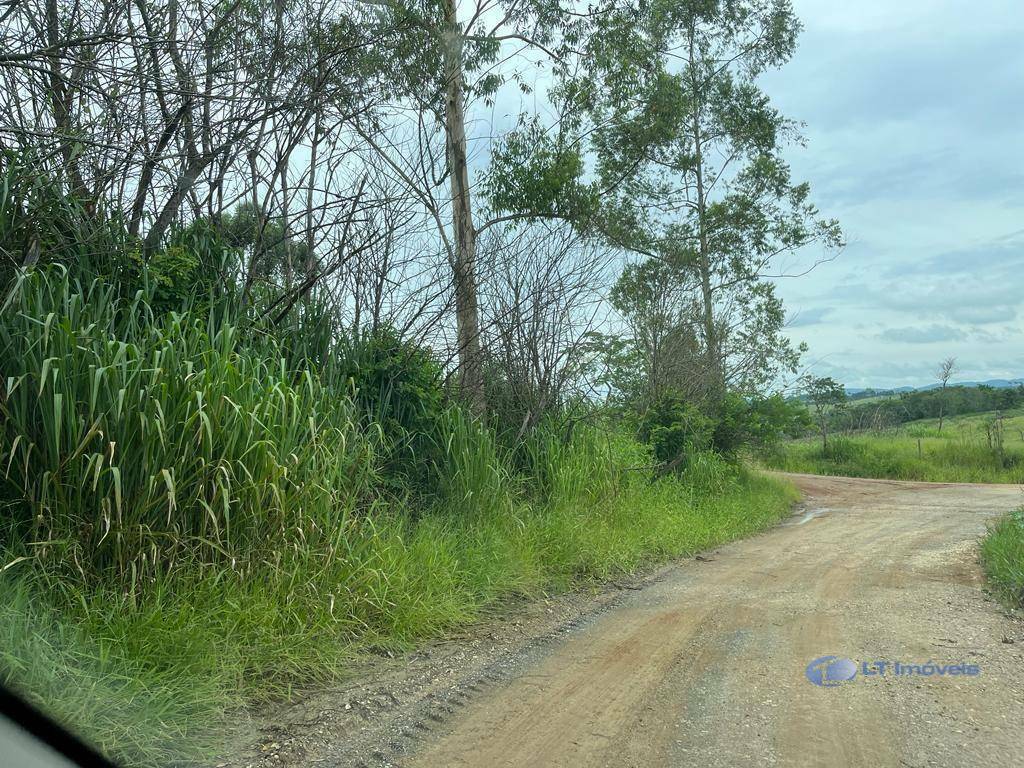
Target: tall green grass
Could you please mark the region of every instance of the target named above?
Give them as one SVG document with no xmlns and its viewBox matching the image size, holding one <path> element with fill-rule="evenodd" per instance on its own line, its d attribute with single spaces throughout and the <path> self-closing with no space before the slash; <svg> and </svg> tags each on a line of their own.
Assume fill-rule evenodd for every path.
<svg viewBox="0 0 1024 768">
<path fill-rule="evenodd" d="M 981 545 L 981 559 L 989 581 L 1006 604 L 1024 609 L 1024 508 L 1001 519 L 991 526 Z"/>
<path fill-rule="evenodd" d="M 45 588 L 28 575 L 18 578 L 0 577 L 0 679 L 24 691 L 57 719 L 80 731 L 103 750 L 124 759 L 127 764 L 171 765 L 179 759 L 201 755 L 214 747 L 212 733 L 195 727 L 197 717 L 221 714 L 212 702 L 227 702 L 221 677 L 211 678 L 191 673 L 191 668 L 155 665 L 116 638 L 95 635 L 98 621 L 80 622 L 75 612 L 59 608 Z M 197 647 L 192 641 L 183 651 Z M 191 640 L 183 634 L 175 640 Z"/>
<path fill-rule="evenodd" d="M 162 765 L 206 755 L 230 709 L 341 676 L 354 657 L 370 648 L 404 648 L 477 619 L 504 598 L 560 589 L 703 548 L 761 529 L 786 513 L 794 491 L 708 455 L 692 461 L 685 476 L 652 483 L 638 468 L 652 463 L 647 450 L 625 435 L 580 425 L 570 439 L 552 428 L 537 430 L 513 457 L 486 427 L 453 405 L 438 417 L 427 461 L 436 480 L 433 495 L 401 493 L 381 481 L 388 436 L 356 409 L 349 379 L 290 354 L 281 341 L 202 311 L 154 315 L 144 291 L 127 299 L 100 282 L 80 284 L 64 271 L 22 273 L 0 309 L 0 515 L 1 678 L 24 690 L 129 765 Z"/>
<path fill-rule="evenodd" d="M 765 466 L 778 470 L 816 474 L 942 482 L 1024 483 L 1024 454 L 1019 445 L 1007 444 L 994 447 L 974 436 L 968 437 L 951 430 L 946 438 L 879 435 L 838 436 L 831 439 L 825 449 L 818 440 L 801 440 L 780 444 L 762 453 L 760 457 Z"/>
<path fill-rule="evenodd" d="M 101 572 L 130 578 L 133 591 L 181 562 L 244 570 L 263 560 L 279 561 L 287 551 L 321 545 L 331 551 L 342 546 L 347 523 L 367 507 L 374 476 L 373 442 L 357 430 L 350 400 L 325 387 L 311 369 L 288 370 L 274 341 L 242 344 L 239 330 L 228 322 L 209 329 L 206 321 L 175 314 L 155 319 L 141 293 L 126 302 L 99 281 L 79 286 L 64 272 L 22 274 L 6 299 L 0 324 L 0 368 L 4 373 L 0 458 L 11 524 L 34 558 L 87 580 Z"/>
<path fill-rule="evenodd" d="M 7 574 L 0 602 L 6 632 L 17 637 L 0 657 L 0 674 L 130 765 L 166 765 L 169 759 L 199 759 L 210 749 L 225 712 L 251 701 L 274 697 L 342 675 L 351 661 L 368 648 L 399 650 L 477 620 L 497 602 L 514 595 L 535 596 L 698 551 L 765 528 L 785 515 L 796 496 L 791 487 L 740 471 L 718 495 L 709 495 L 684 480 L 669 479 L 653 484 L 640 477 L 624 479 L 613 495 L 600 500 L 559 497 L 540 507 L 520 502 L 510 509 L 457 517 L 437 509 L 411 524 L 402 513 L 382 512 L 350 532 L 349 559 L 312 558 L 307 562 L 252 570 L 246 578 L 229 571 L 202 577 L 184 568 L 161 579 L 129 603 L 113 586 L 56 596 L 34 579 Z M 37 631 L 41 625 L 59 637 L 53 641 Z M 47 605 L 41 617 L 32 611 Z M 118 693 L 112 704 L 108 688 Z"/>
</svg>

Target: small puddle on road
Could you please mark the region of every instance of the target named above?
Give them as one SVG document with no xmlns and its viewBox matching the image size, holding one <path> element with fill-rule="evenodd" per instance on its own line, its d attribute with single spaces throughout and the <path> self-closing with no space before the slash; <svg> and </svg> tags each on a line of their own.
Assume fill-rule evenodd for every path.
<svg viewBox="0 0 1024 768">
<path fill-rule="evenodd" d="M 805 511 L 801 517 L 797 520 L 791 520 L 786 524 L 793 526 L 802 525 L 824 515 L 832 510 L 827 507 L 818 507 Z"/>
</svg>

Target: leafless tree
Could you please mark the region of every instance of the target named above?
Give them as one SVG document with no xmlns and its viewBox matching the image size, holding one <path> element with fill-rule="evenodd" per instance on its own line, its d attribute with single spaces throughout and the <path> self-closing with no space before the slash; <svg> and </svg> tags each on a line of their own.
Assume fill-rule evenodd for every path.
<svg viewBox="0 0 1024 768">
<path fill-rule="evenodd" d="M 480 243 L 487 267 L 481 275 L 483 335 L 493 369 L 491 377 L 492 400 L 498 400 L 519 419 L 518 437 L 535 427 L 545 415 L 565 411 L 568 405 L 584 402 L 593 392 L 589 371 L 589 335 L 606 321 L 603 304 L 613 252 L 585 240 L 564 225 L 538 224 L 515 230 L 493 229 Z"/>
<path fill-rule="evenodd" d="M 344 228 L 359 175 L 337 172 L 353 143 L 344 134 L 346 124 L 373 105 L 372 73 L 360 66 L 361 56 L 375 42 L 361 33 L 355 5 L 341 0 L 206 4 L 193 0 L 24 0 L 11 6 L 0 27 L 5 53 L 0 58 L 0 150 L 29 160 L 40 177 L 58 180 L 87 214 L 122 215 L 130 235 L 138 237 L 147 255 L 161 247 L 172 228 L 202 216 L 214 221 L 243 201 L 251 205 L 263 226 L 275 218 L 287 234 L 283 248 L 290 254 L 293 241 L 306 240 L 309 263 L 301 265 L 306 277 L 332 271 L 313 268 L 318 236 L 327 242 Z M 244 270 L 247 296 L 258 271 L 252 267 L 265 249 L 257 239 Z M 294 280 L 295 265 L 288 264 L 283 273 L 285 290 L 307 291 L 306 280 Z"/>
<path fill-rule="evenodd" d="M 949 380 L 957 371 L 957 362 L 955 357 L 949 357 L 941 362 L 937 370 L 937 375 L 941 384 L 940 389 L 939 417 L 938 430 L 941 433 L 943 426 L 946 402 L 946 391 Z"/>
</svg>

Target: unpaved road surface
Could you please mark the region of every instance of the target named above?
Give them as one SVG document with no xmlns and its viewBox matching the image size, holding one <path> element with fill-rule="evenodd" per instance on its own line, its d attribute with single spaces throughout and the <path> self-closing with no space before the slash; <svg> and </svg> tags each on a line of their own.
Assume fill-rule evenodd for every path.
<svg viewBox="0 0 1024 768">
<path fill-rule="evenodd" d="M 977 557 L 977 542 L 991 517 L 1024 504 L 1020 486 L 954 485 L 790 476 L 804 490 L 805 502 L 794 516 L 771 531 L 662 570 L 639 589 L 631 588 L 578 613 L 531 642 L 507 643 L 492 653 L 480 641 L 461 656 L 439 655 L 432 679 L 391 691 L 364 685 L 366 713 L 357 721 L 312 716 L 318 738 L 288 735 L 291 752 L 273 744 L 272 762 L 320 765 L 393 765 L 418 767 L 621 766 L 1024 766 L 1024 626 L 986 596 Z M 809 661 L 828 654 L 863 662 L 886 661 L 920 665 L 977 664 L 978 676 L 858 676 L 835 687 L 816 687 L 804 674 Z"/>
</svg>

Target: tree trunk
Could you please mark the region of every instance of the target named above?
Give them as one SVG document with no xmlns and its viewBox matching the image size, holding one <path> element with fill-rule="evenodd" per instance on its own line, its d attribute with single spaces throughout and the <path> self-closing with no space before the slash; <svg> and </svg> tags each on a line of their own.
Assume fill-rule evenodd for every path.
<svg viewBox="0 0 1024 768">
<path fill-rule="evenodd" d="M 288 164 L 285 162 L 280 175 L 282 228 L 283 244 L 285 252 L 285 292 L 291 292 L 293 285 L 294 266 L 293 261 L 293 253 L 290 226 L 289 205 L 289 195 Z"/>
<path fill-rule="evenodd" d="M 182 203 L 208 163 L 198 159 L 187 166 L 178 178 L 173 191 L 148 232 L 143 243 L 143 250 L 147 257 L 157 250 L 163 237 L 177 216 Z"/>
<path fill-rule="evenodd" d="M 479 310 L 475 256 L 476 234 L 472 219 L 465 127 L 462 57 L 462 33 L 458 26 L 454 0 L 445 0 L 446 26 L 443 39 L 443 52 L 446 76 L 446 146 L 450 177 L 454 238 L 453 267 L 459 364 L 459 386 L 470 408 L 481 415 L 486 409 L 481 351 Z"/>
<path fill-rule="evenodd" d="M 315 112 L 313 131 L 311 142 L 309 175 L 306 198 L 305 247 L 303 270 L 303 280 L 309 280 L 316 272 L 316 262 L 314 251 L 316 243 L 314 231 L 314 199 L 318 154 L 321 132 L 322 112 L 318 102 Z"/>
<path fill-rule="evenodd" d="M 696 176 L 698 195 L 699 265 L 703 310 L 702 321 L 705 338 L 709 382 L 708 391 L 713 401 L 718 401 L 724 393 L 725 382 L 718 335 L 714 317 L 713 294 L 711 283 L 711 265 L 705 226 L 705 211 L 700 143 L 698 138 L 696 155 L 697 169 Z"/>
<path fill-rule="evenodd" d="M 940 398 L 938 432 L 941 433 L 943 425 L 944 417 L 944 411 L 945 391 L 946 385 L 944 381 L 941 391 Z"/>
<path fill-rule="evenodd" d="M 724 369 L 714 314 L 710 252 L 706 224 L 707 214 L 703 170 L 702 132 L 700 126 L 700 99 L 696 97 L 693 109 L 692 124 L 697 198 L 696 202 L 699 246 L 698 268 L 700 275 L 702 302 L 702 324 L 705 337 L 707 374 L 709 378 L 708 394 L 713 402 L 719 401 L 725 393 Z M 699 86 L 696 75 L 696 59 L 694 47 L 695 31 L 691 30 L 689 58 L 692 83 L 694 95 L 698 94 Z"/>
<path fill-rule="evenodd" d="M 55 126 L 55 134 L 59 139 L 59 148 L 65 168 L 68 174 L 70 195 L 81 200 L 87 213 L 93 213 L 93 201 L 89 199 L 87 187 L 80 173 L 77 159 L 74 150 L 74 129 L 71 118 L 71 108 L 73 101 L 73 81 L 62 72 L 60 53 L 59 11 L 56 0 L 47 0 L 45 7 L 45 21 L 46 39 L 50 50 L 47 55 L 48 69 L 48 96 L 51 104 Z"/>
</svg>

